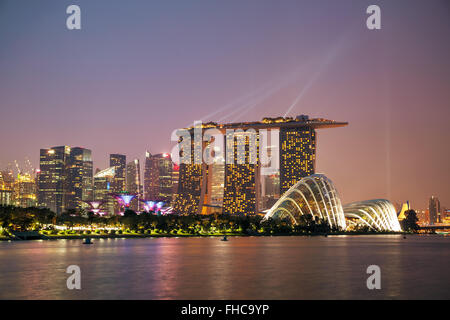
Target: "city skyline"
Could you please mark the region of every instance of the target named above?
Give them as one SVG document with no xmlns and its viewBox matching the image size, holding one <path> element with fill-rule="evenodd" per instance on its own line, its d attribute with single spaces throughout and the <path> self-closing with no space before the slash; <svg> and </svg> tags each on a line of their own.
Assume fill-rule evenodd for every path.
<svg viewBox="0 0 450 320">
<path fill-rule="evenodd" d="M 126 177 L 121 178 L 121 174 L 118 176 L 113 172 L 111 176 L 111 191 L 116 192 L 130 192 L 139 196 L 139 199 L 146 199 L 150 200 L 154 198 L 148 198 L 144 196 L 148 192 L 144 191 L 149 187 L 148 184 L 150 183 L 143 181 L 147 178 L 152 179 L 151 175 L 155 174 L 149 170 L 147 161 L 154 157 L 157 159 L 163 159 L 167 158 L 171 162 L 173 166 L 178 166 L 177 164 L 171 161 L 171 157 L 169 153 L 161 153 L 152 155 L 146 150 L 144 159 L 146 166 L 139 169 L 140 158 L 135 158 L 129 162 L 125 160 L 127 156 L 122 154 L 109 154 L 109 167 L 103 168 L 93 167 L 92 165 L 91 150 L 79 147 L 71 147 L 62 145 L 64 146 L 56 146 L 49 148 L 51 149 L 68 148 L 70 154 L 72 150 L 77 153 L 82 152 L 81 155 L 83 155 L 86 151 L 88 152 L 87 159 L 90 164 L 88 166 L 94 174 L 93 173 L 92 185 L 96 185 L 96 176 L 99 175 L 102 177 L 109 174 L 109 172 L 114 166 L 117 172 L 118 167 L 120 172 L 125 170 L 130 175 L 129 169 L 137 164 L 137 171 L 131 175 L 136 175 L 135 187 L 131 187 L 130 182 L 126 186 L 118 187 L 117 177 L 122 180 Z M 18 173 L 17 177 L 18 181 L 20 180 L 27 179 L 27 176 L 32 179 L 34 179 L 33 177 L 37 172 L 41 173 L 41 169 L 32 167 L 28 159 L 24 162 L 26 162 L 28 168 L 24 170 L 20 169 L 19 162 L 15 161 L 14 167 Z M 422 210 L 422 212 L 428 211 L 429 204 L 428 203 L 428 199 L 426 206 L 420 207 L 413 204 L 417 202 L 412 199 L 388 199 L 395 203 L 398 206 L 406 202 L 410 203 L 412 202 L 415 209 Z M 103 191 L 98 191 L 103 193 L 104 199 L 97 197 L 92 197 L 85 200 L 95 199 L 93 200 L 103 200 L 106 207 L 107 203 L 113 207 L 114 203 L 111 198 L 109 188 L 106 192 L 106 180 L 104 183 L 105 186 Z M 177 191 L 178 180 L 174 180 L 171 182 L 173 186 L 170 194 L 174 195 Z M 241 123 L 233 123 L 231 124 L 221 124 L 220 127 L 241 127 Z M 120 169 L 120 163 L 118 163 L 117 157 L 122 158 L 122 161 L 127 165 Z M 138 202 L 134 202 L 133 209 L 136 210 L 141 210 L 141 204 L 138 208 Z M 78 168 L 83 167 L 82 163 L 75 166 L 74 172 L 80 173 Z M 337 122 L 336 126 L 340 126 L 347 125 L 347 123 L 343 123 Z M 41 159 L 42 157 L 42 153 L 47 151 L 50 149 L 45 149 L 41 149 Z M 268 182 L 265 179 L 261 180 L 261 184 L 265 184 Z M 154 199 L 161 199 L 166 196 L 160 195 Z M 252 123 L 259 123 L 257 122 L 247 122 L 250 129 Z M 77 196 L 77 201 L 81 201 L 81 196 Z M 72 204 L 71 208 L 80 208 L 80 206 L 73 206 Z M 307 120 L 308 116 L 302 115 L 301 114 L 300 118 L 306 117 Z M 73 200 L 68 200 L 68 203 L 73 203 Z M 319 120 L 325 120 L 325 122 L 330 121 L 322 118 Z M 14 175 L 10 178 L 15 179 L 17 178 Z M 10 163 L 9 170 L 13 167 Z M 140 190 L 133 191 L 136 187 Z M 121 183 L 125 184 L 126 179 Z M 4 168 L 0 168 L 0 171 L 4 170 Z M 278 180 L 280 173 L 278 170 Z M 431 195 L 431 199 L 436 196 Z M 115 207 L 115 212 L 119 208 Z M 325 124 L 323 125 L 326 127 L 329 125 Z M 175 175 L 170 178 L 174 179 Z M 266 125 L 262 124 L 262 128 Z M 246 125 L 243 127 L 245 131 Z M 282 192 L 278 192 L 278 194 L 282 194 Z M 77 175 L 73 174 L 74 178 Z M 209 198 L 208 202 L 212 200 Z M 68 172 L 69 176 L 72 175 Z M 318 148 L 315 145 L 314 148 Z M 264 119 L 269 119 L 268 117 Z M 153 164 L 149 166 L 154 166 Z M 155 167 L 151 169 L 156 169 Z M 320 171 L 316 173 L 321 173 Z M 31 171 L 34 169 L 35 171 Z M 212 182 L 210 181 L 208 184 Z M 81 190 L 77 192 L 81 192 Z M 430 197 L 429 195 L 427 199 Z M 37 180 L 36 185 L 37 187 Z M 129 190 L 134 189 L 131 191 Z M 119 165 L 119 167 L 116 166 Z M 217 179 L 218 178 L 212 178 Z M 444 206 L 445 209 L 445 203 Z"/>
<path fill-rule="evenodd" d="M 152 154 L 145 152 L 145 168 L 140 168 L 139 159 L 134 159 L 128 162 L 125 155 L 119 154 L 110 154 L 110 167 L 105 169 L 93 168 L 92 163 L 91 150 L 78 147 L 62 146 L 56 146 L 40 150 L 41 155 L 40 168 L 33 169 L 28 162 L 28 170 L 20 170 L 17 165 L 18 174 L 16 178 L 12 172 L 0 170 L 0 182 L 5 182 L 30 189 L 33 185 L 38 190 L 36 203 L 28 206 L 48 207 L 59 214 L 68 209 L 80 209 L 93 202 L 103 203 L 104 210 L 110 214 L 116 213 L 120 208 L 115 205 L 112 194 L 129 193 L 138 197 L 132 202 L 131 209 L 138 211 L 142 208 L 139 201 L 157 201 L 164 200 L 167 204 L 176 201 L 175 194 L 185 192 L 177 189 L 178 183 L 178 169 L 181 165 L 173 162 L 170 153 Z M 249 130 L 244 136 L 252 136 L 251 130 L 257 129 L 257 141 L 266 140 L 260 135 L 259 130 L 281 130 L 284 134 L 277 134 L 284 151 L 278 150 L 276 158 L 281 156 L 280 161 L 282 165 L 274 171 L 273 164 L 274 158 L 270 156 L 274 151 L 269 151 L 268 155 L 272 160 L 270 166 L 264 165 L 257 171 L 270 169 L 268 174 L 257 173 L 259 188 L 270 188 L 269 193 L 264 192 L 255 198 L 257 199 L 263 195 L 271 197 L 275 196 L 275 201 L 284 193 L 280 188 L 280 179 L 294 168 L 298 172 L 291 177 L 288 187 L 297 182 L 299 178 L 314 174 L 315 160 L 315 151 L 312 155 L 313 162 L 308 164 L 313 171 L 302 173 L 301 169 L 308 161 L 309 148 L 316 149 L 315 128 L 324 128 L 341 127 L 349 124 L 345 122 L 338 122 L 321 118 L 317 119 L 311 119 L 306 115 L 300 115 L 296 119 L 288 118 L 264 118 L 263 121 L 221 124 L 213 123 L 203 124 L 203 136 L 211 127 L 219 128 L 224 132 L 230 128 Z M 210 165 L 205 164 L 208 168 L 207 181 L 198 180 L 199 185 L 194 188 L 212 190 L 212 193 L 208 192 L 201 198 L 205 205 L 222 206 L 225 194 L 229 194 L 232 190 L 213 191 L 226 188 L 220 187 L 220 183 L 227 185 L 227 176 L 224 171 L 226 171 L 222 163 L 222 170 L 216 160 L 223 159 L 223 154 Z M 46 201 L 41 199 L 46 192 L 46 180 L 45 176 L 49 164 L 55 168 L 49 170 L 66 171 L 63 175 L 67 181 L 64 187 L 57 187 L 56 193 L 51 191 L 49 195 L 52 202 L 60 201 L 61 210 L 45 204 Z M 299 158 L 291 164 L 303 164 L 296 169 L 290 165 L 285 167 L 288 171 L 283 174 L 283 158 L 282 154 L 287 152 L 286 146 L 293 150 L 302 145 L 308 148 L 300 153 L 295 152 L 290 155 Z M 431 217 L 431 210 L 418 207 L 414 207 L 427 213 L 427 218 L 422 221 L 441 222 L 441 213 L 445 216 L 445 204 L 442 211 L 438 199 L 432 195 L 428 208 L 431 208 L 432 199 L 437 200 L 437 212 Z M 399 220 L 406 204 L 409 208 L 411 200 L 406 200 L 390 199 L 398 206 L 403 203 L 399 218 Z M 235 142 L 234 149 L 238 146 L 240 142 L 239 132 L 227 137 L 227 141 L 234 136 Z M 286 132 L 295 133 L 300 140 L 286 140 Z M 197 179 L 183 173 L 181 183 Z M 24 193 L 24 199 L 15 199 L 19 201 L 29 201 L 32 191 Z M 312 141 L 308 133 L 305 142 L 301 142 L 304 137 L 302 132 L 308 132 L 312 129 Z M 66 200 L 57 200 L 58 189 L 61 188 L 62 196 Z M 260 146 L 258 153 L 258 164 L 261 156 L 260 151 L 268 147 Z M 265 209 L 271 206 L 263 201 L 259 204 Z M 193 158 L 198 157 L 195 153 L 194 140 L 192 146 Z M 273 181 L 271 172 L 276 174 L 277 181 Z M 255 197 L 252 193 L 261 193 L 253 190 L 248 196 Z M 244 144 L 250 148 L 250 139 Z M 190 215 L 196 211 L 186 209 Z M 252 209 L 248 213 L 261 211 Z M 17 193 L 15 186 L 12 193 Z M 213 149 L 217 151 L 217 143 Z M 201 214 L 207 214 L 203 209 Z M 227 143 L 222 146 L 226 149 Z M 224 202 L 223 209 L 227 207 Z M 271 150 L 275 145 L 270 145 Z M 230 204 L 236 203 L 233 200 Z M 189 186 L 193 182 L 188 182 Z M 53 185 L 50 190 L 54 190 Z M 212 213 L 208 209 L 208 214 Z"/>
<path fill-rule="evenodd" d="M 317 172 L 324 172 L 338 185 L 347 203 L 362 199 L 385 198 L 395 201 L 411 201 L 413 207 L 426 208 L 431 195 L 438 197 L 443 205 L 450 203 L 448 159 L 450 152 L 446 147 L 450 136 L 448 123 L 450 94 L 449 83 L 448 3 L 443 2 L 423 3 L 416 1 L 380 2 L 383 12 L 383 29 L 369 32 L 364 25 L 366 3 L 356 4 L 346 1 L 326 5 L 289 3 L 274 8 L 272 1 L 213 3 L 201 2 L 176 10 L 170 4 L 135 2 L 126 7 L 111 4 L 106 15 L 103 4 L 78 1 L 83 11 L 83 29 L 74 34 L 64 29 L 66 4 L 32 3 L 21 1 L 2 1 L 0 5 L 0 35 L 5 44 L 0 54 L 2 110 L 0 125 L 1 143 L 0 168 L 28 156 L 34 167 L 38 167 L 39 148 L 62 145 L 78 146 L 93 150 L 94 168 L 108 169 L 109 154 L 121 153 L 144 162 L 145 149 L 155 153 L 171 152 L 170 132 L 198 120 L 259 120 L 266 116 L 276 116 L 305 114 L 349 121 L 348 128 L 319 134 Z"/>
</svg>

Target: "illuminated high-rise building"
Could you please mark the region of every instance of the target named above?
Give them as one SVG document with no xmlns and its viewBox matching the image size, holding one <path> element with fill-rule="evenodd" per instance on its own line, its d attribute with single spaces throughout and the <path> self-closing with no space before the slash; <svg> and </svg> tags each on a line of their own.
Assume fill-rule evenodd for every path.
<svg viewBox="0 0 450 320">
<path fill-rule="evenodd" d="M 91 150 L 74 146 L 70 151 L 67 164 L 67 188 L 68 193 L 67 204 L 67 208 L 80 210 L 80 209 L 88 207 L 87 206 L 85 201 L 89 201 L 93 199 L 93 165 L 91 153 Z"/>
<path fill-rule="evenodd" d="M 173 176 L 172 178 L 173 163 L 169 154 L 165 153 L 152 155 L 147 151 L 144 172 L 144 198 L 148 200 L 160 200 L 167 203 L 171 201 L 172 196 Z"/>
<path fill-rule="evenodd" d="M 146 152 L 144 171 L 144 199 L 156 199 L 159 193 L 159 182 L 158 175 L 159 177 L 158 168 L 158 163 L 150 153 Z"/>
<path fill-rule="evenodd" d="M 225 160 L 223 157 L 219 157 L 213 161 L 215 162 L 208 167 L 209 172 L 208 173 L 211 178 L 207 181 L 210 183 L 208 195 L 210 195 L 209 202 L 213 208 L 221 208 L 223 205 L 224 196 L 225 176 Z"/>
<path fill-rule="evenodd" d="M 12 174 L 12 172 L 6 171 L 0 171 L 0 206 L 8 206 L 13 204 L 13 190 L 14 178 Z"/>
<path fill-rule="evenodd" d="M 199 150 L 201 154 L 205 145 L 202 141 L 202 130 L 198 130 L 189 129 L 190 137 L 180 137 L 179 143 L 183 145 L 189 150 L 180 150 L 180 156 L 190 160 L 188 162 L 180 161 L 179 168 L 179 180 L 178 189 L 173 206 L 176 213 L 183 214 L 198 214 L 202 213 L 203 204 L 203 200 L 206 193 L 206 185 L 202 182 L 206 180 L 207 166 L 202 161 L 202 155 L 194 151 Z"/>
<path fill-rule="evenodd" d="M 271 206 L 280 196 L 301 179 L 315 173 L 316 147 L 316 129 L 340 127 L 348 123 L 322 119 L 310 119 L 303 115 L 296 118 L 265 118 L 260 122 L 253 122 L 222 124 L 210 123 L 185 129 L 190 135 L 180 135 L 180 145 L 184 145 L 180 153 L 180 159 L 186 153 L 185 149 L 190 147 L 190 153 L 191 163 L 180 163 L 179 184 L 175 202 L 173 206 L 175 211 L 181 214 L 193 214 L 210 213 L 219 207 L 223 213 L 232 214 L 257 214 Z M 222 149 L 225 153 L 226 161 L 222 172 L 215 162 L 207 164 L 202 160 L 203 154 L 211 141 L 203 142 L 203 136 L 205 131 L 211 129 L 217 131 L 225 137 Z M 269 157 L 270 168 L 267 167 L 266 157 Z M 217 186 L 223 186 L 222 192 L 217 191 Z M 276 169 L 272 169 L 272 163 L 276 163 Z M 271 146 L 266 146 L 270 138 Z M 264 150 L 262 154 L 259 146 Z"/>
<path fill-rule="evenodd" d="M 112 186 L 115 181 L 115 173 L 116 167 L 110 167 L 102 171 L 97 172 L 94 176 L 94 201 L 102 202 L 101 211 L 112 216 L 115 212 L 115 203 L 114 199 L 111 195 L 112 191 Z"/>
<path fill-rule="evenodd" d="M 171 200 L 172 196 L 173 176 L 172 177 L 173 169 L 173 163 L 170 154 L 166 153 L 161 153 L 163 154 L 155 155 L 158 157 L 159 187 L 159 191 L 158 200 L 164 201 L 168 204 Z"/>
<path fill-rule="evenodd" d="M 131 210 L 138 211 L 140 210 L 140 205 L 139 198 L 142 198 L 143 194 L 142 193 L 142 188 L 140 171 L 140 167 L 139 160 L 135 159 L 127 164 L 126 171 L 126 190 L 128 193 L 136 195 L 136 198 L 131 201 L 130 208 Z"/>
<path fill-rule="evenodd" d="M 13 174 L 12 170 L 3 170 L 5 171 L 0 171 L 0 187 L 3 187 L 4 191 L 5 190 L 13 191 L 15 180 L 14 174 Z"/>
<path fill-rule="evenodd" d="M 429 222 L 430 224 L 434 224 L 440 222 L 441 222 L 441 213 L 440 202 L 438 198 L 433 196 L 432 196 L 429 201 Z"/>
<path fill-rule="evenodd" d="M 271 166 L 263 166 L 261 169 L 261 195 L 260 200 L 259 207 L 263 209 L 271 208 L 280 197 L 280 181 L 279 162 L 278 164 L 279 158 L 275 156 L 278 155 L 277 144 L 271 144 L 262 147 L 266 150 L 263 151 L 271 161 Z M 275 139 L 279 141 L 279 136 Z"/>
<path fill-rule="evenodd" d="M 126 190 L 126 157 L 125 155 L 117 154 L 111 154 L 110 157 L 110 167 L 114 167 L 115 169 L 115 176 L 114 181 L 111 187 L 112 192 L 125 192 Z"/>
<path fill-rule="evenodd" d="M 180 177 L 179 172 L 180 168 L 179 165 L 174 163 L 173 165 L 172 174 L 172 192 L 171 203 L 174 203 L 176 197 L 177 191 L 178 193 L 179 175 Z"/>
<path fill-rule="evenodd" d="M 173 206 L 176 212 L 183 214 L 198 214 L 200 209 L 203 204 L 199 201 L 201 200 L 202 184 L 203 177 L 202 173 L 203 169 L 201 164 L 185 164 L 181 163 L 180 165 L 178 191 L 176 195 L 174 204 Z"/>
<path fill-rule="evenodd" d="M 241 214 L 254 213 L 259 211 L 259 198 L 260 192 L 258 192 L 260 187 L 258 153 L 257 155 L 259 136 L 255 130 L 251 131 L 249 130 L 246 132 L 228 133 L 226 137 L 225 150 L 229 156 L 227 156 L 225 167 L 224 182 L 224 190 L 223 213 L 230 214 Z M 239 152 L 239 149 L 243 150 L 245 152 Z"/>
<path fill-rule="evenodd" d="M 40 149 L 40 171 L 38 185 L 38 206 L 47 208 L 58 214 L 62 214 L 67 208 L 66 204 L 68 189 L 68 174 L 67 165 L 70 154 L 70 147 L 66 146 L 61 146 L 48 149 Z"/>
<path fill-rule="evenodd" d="M 16 180 L 14 184 L 14 197 L 13 195 L 14 200 L 13 202 L 15 206 L 27 208 L 28 207 L 33 207 L 37 205 L 37 187 L 36 182 L 33 176 L 29 173 L 19 173 Z"/>
<path fill-rule="evenodd" d="M 316 147 L 316 134 L 314 129 L 310 127 L 298 128 L 281 127 L 279 136 L 280 140 L 280 193 L 283 194 L 293 186 L 299 179 L 315 173 Z"/>
<path fill-rule="evenodd" d="M 446 224 L 450 224 L 450 210 L 446 208 L 442 208 L 441 221 L 441 222 Z"/>
<path fill-rule="evenodd" d="M 262 185 L 261 183 L 262 190 L 262 200 L 261 207 L 266 208 L 271 208 L 276 202 L 280 197 L 280 180 L 279 173 L 275 172 L 270 174 L 264 175 L 262 177 Z"/>
<path fill-rule="evenodd" d="M 80 209 L 84 207 L 83 201 L 91 200 L 93 191 L 91 150 L 77 147 L 73 149 L 67 146 L 52 147 L 54 148 L 40 150 L 40 166 L 38 182 L 38 206 L 48 208 L 58 214 L 60 214 L 69 209 Z"/>
</svg>

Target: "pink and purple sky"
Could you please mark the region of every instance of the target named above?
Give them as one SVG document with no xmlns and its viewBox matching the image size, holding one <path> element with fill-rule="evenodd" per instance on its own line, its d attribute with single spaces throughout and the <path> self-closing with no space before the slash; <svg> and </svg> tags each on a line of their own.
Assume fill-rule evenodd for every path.
<svg viewBox="0 0 450 320">
<path fill-rule="evenodd" d="M 333 180 L 345 202 L 376 198 L 386 198 L 394 202 L 411 201 L 414 208 L 425 208 L 430 195 L 438 196 L 443 206 L 450 206 L 449 140 L 450 136 L 450 3 L 445 0 L 425 0 L 367 1 L 363 0 L 297 1 L 236 0 L 224 1 L 191 0 L 187 1 L 50 1 L 0 0 L 0 169 L 16 160 L 22 163 L 27 156 L 36 167 L 39 160 L 39 149 L 59 145 L 80 146 L 93 149 L 94 167 L 107 168 L 109 153 L 124 153 L 130 158 L 144 158 L 145 149 L 155 153 L 171 151 L 170 133 L 176 128 L 186 126 L 195 120 L 231 122 L 245 120 L 259 120 L 264 117 L 302 114 L 350 122 L 346 128 L 318 130 L 317 169 Z M 69 31 L 66 27 L 66 7 L 74 3 L 81 7 L 82 30 Z M 366 7 L 377 3 L 381 8 L 382 30 L 368 30 L 366 26 Z M 219 113 L 212 114 L 232 102 L 237 104 Z"/>
</svg>

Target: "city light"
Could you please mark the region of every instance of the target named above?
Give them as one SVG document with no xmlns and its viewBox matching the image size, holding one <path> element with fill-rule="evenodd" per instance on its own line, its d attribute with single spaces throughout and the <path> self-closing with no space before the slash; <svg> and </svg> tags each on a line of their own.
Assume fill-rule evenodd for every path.
<svg viewBox="0 0 450 320">
<path fill-rule="evenodd" d="M 122 194 L 113 194 L 112 196 L 117 200 L 119 205 L 122 207 L 129 208 L 132 201 L 137 196 L 134 194 L 128 194 L 124 193 Z"/>
<path fill-rule="evenodd" d="M 156 205 L 155 201 L 142 200 L 142 201 L 144 204 L 144 209 L 147 213 L 148 212 L 154 211 L 154 209 Z"/>
</svg>

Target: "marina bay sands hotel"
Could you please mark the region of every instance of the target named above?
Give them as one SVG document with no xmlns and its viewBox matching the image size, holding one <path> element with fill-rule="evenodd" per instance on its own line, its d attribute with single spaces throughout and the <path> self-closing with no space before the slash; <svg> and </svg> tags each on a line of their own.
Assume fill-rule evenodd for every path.
<svg viewBox="0 0 450 320">
<path fill-rule="evenodd" d="M 184 147 L 180 147 L 180 157 L 190 161 L 180 162 L 178 191 L 173 204 L 175 212 L 182 214 L 209 214 L 214 213 L 235 214 L 257 214 L 271 207 L 279 197 L 302 178 L 315 173 L 316 147 L 316 129 L 341 127 L 346 126 L 348 122 L 340 122 L 319 118 L 310 120 L 308 116 L 302 115 L 295 118 L 265 118 L 261 121 L 223 124 L 219 124 L 211 122 L 183 129 L 188 133 L 178 141 L 181 146 L 184 142 Z M 212 161 L 204 161 L 205 154 L 212 155 Z M 206 138 L 211 131 L 216 134 L 210 139 Z M 217 135 L 225 137 L 220 140 Z"/>
</svg>

